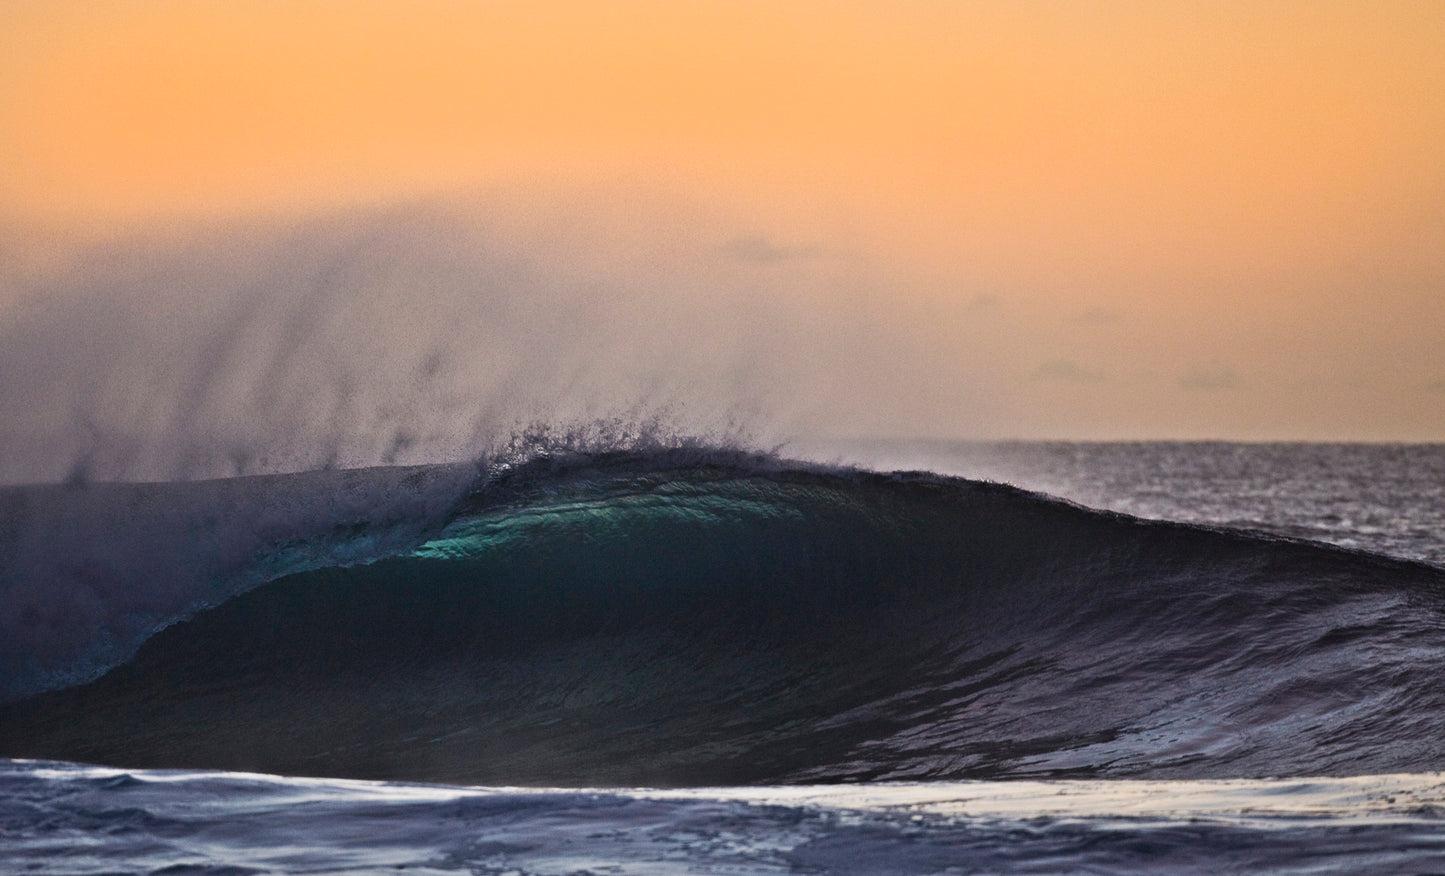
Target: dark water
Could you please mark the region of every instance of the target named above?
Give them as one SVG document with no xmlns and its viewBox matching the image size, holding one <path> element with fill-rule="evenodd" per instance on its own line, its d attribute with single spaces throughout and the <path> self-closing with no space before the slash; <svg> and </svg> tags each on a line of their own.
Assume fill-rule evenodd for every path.
<svg viewBox="0 0 1445 876">
<path fill-rule="evenodd" d="M 1179 506 L 1166 521 L 1086 508 L 1008 486 L 923 473 L 886 475 L 705 448 L 542 456 L 501 466 L 335 472 L 195 484 L 17 488 L 4 494 L 0 659 L 8 701 L 0 707 L 0 756 L 158 768 L 490 785 L 714 788 L 677 797 L 483 794 L 463 818 L 469 829 L 511 837 L 446 858 L 475 872 L 578 872 L 553 841 L 589 822 L 631 838 L 590 862 L 685 860 L 688 866 L 833 872 L 1066 872 L 1089 868 L 1203 871 L 1211 867 L 1420 871 L 1440 854 L 1438 781 L 1427 773 L 1445 766 L 1445 570 L 1434 564 L 1439 539 L 1392 530 L 1388 520 L 1430 521 L 1436 449 L 1195 446 L 954 446 L 933 452 L 933 467 L 1010 479 L 1133 511 Z M 43 850 L 38 824 L 63 824 L 78 837 L 112 833 L 106 812 L 131 811 L 143 833 L 211 793 L 228 813 L 259 804 L 244 787 L 194 772 L 132 775 L 12 763 L 0 839 Z M 452 793 L 275 780 L 277 796 L 323 787 L 338 800 L 317 836 L 366 814 L 374 796 Z M 707 857 L 724 846 L 665 838 L 686 830 L 734 832 L 742 859 Z M 1343 492 L 1374 465 L 1415 491 L 1392 501 L 1388 483 Z M 415 848 L 439 809 L 401 809 Z M 200 845 L 175 855 L 234 862 L 238 845 Z M 529 859 L 505 826 L 552 837 Z M 1202 786 L 1228 802 L 1160 804 Z M 248 840 L 285 846 L 284 832 L 258 822 Z M 780 800 L 777 785 L 837 787 Z M 1046 802 L 1055 792 L 1090 801 L 1065 812 Z M 1029 802 L 997 802 L 1045 780 Z M 1270 784 L 1271 776 L 1318 776 L 1312 783 Z"/>
</svg>

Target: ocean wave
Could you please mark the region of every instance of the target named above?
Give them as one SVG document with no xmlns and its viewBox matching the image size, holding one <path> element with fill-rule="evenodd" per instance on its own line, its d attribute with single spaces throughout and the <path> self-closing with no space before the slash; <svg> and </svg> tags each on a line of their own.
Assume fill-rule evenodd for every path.
<svg viewBox="0 0 1445 876">
<path fill-rule="evenodd" d="M 21 693 L 0 711 L 0 756 L 58 758 L 145 767 L 208 767 L 298 774 L 493 784 L 594 785 L 701 785 L 1023 777 L 1204 777 L 1376 773 L 1440 768 L 1445 746 L 1431 730 L 1444 714 L 1445 570 L 1341 549 L 1089 510 L 1011 487 L 917 473 L 877 474 L 702 446 L 530 455 L 486 467 L 314 474 L 234 483 L 128 489 L 154 503 L 192 495 L 191 511 L 229 501 L 272 509 L 285 495 L 306 506 L 305 525 L 254 536 L 228 568 L 190 573 L 213 584 L 200 597 L 166 576 L 165 598 L 120 595 L 96 617 L 133 617 L 131 634 L 144 644 L 112 648 L 109 671 L 75 687 Z M 52 655 L 101 653 L 31 637 Z M 113 620 L 72 627 L 113 636 Z M 189 557 L 184 539 L 154 539 Z M 19 666 L 26 654 L 12 643 L 4 657 Z"/>
</svg>

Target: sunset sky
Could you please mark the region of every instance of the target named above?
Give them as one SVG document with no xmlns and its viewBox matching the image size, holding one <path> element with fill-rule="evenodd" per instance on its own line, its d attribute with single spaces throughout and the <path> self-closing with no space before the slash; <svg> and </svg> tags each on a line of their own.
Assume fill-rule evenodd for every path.
<svg viewBox="0 0 1445 876">
<path fill-rule="evenodd" d="M 773 300 L 785 350 L 756 405 L 785 431 L 973 437 L 1445 440 L 1445 4 L 1437 2 L 1092 2 L 897 0 L 886 2 L 581 2 L 0 0 L 0 237 L 11 257 L 0 278 L 0 315 L 83 282 L 60 252 L 77 241 L 161 239 L 181 228 L 341 223 L 402 205 L 471 203 L 539 262 L 539 227 L 571 254 L 574 273 L 592 266 L 661 307 L 677 279 L 711 258 L 715 309 Z M 22 401 L 7 399 L 4 418 L 24 417 Z"/>
</svg>

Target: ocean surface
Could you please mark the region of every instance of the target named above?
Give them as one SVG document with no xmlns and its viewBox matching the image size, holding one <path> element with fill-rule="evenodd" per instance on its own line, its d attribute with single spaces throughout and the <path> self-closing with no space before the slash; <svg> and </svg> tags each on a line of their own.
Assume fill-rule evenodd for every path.
<svg viewBox="0 0 1445 876">
<path fill-rule="evenodd" d="M 0 871 L 47 873 L 700 873 L 1445 872 L 1445 504 L 1445 446 L 1430 445 L 1060 444 L 861 441 L 784 456 L 678 441 L 616 448 L 534 447 L 472 463 L 152 484 L 81 483 L 0 488 L 0 840 Z"/>
</svg>

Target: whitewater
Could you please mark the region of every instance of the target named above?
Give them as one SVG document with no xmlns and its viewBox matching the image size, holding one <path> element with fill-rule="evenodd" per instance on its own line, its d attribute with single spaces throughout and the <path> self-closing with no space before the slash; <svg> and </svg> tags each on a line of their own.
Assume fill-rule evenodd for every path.
<svg viewBox="0 0 1445 876">
<path fill-rule="evenodd" d="M 607 448 L 530 447 L 473 463 L 330 471 L 173 483 L 71 483 L 0 488 L 0 757 L 0 867 L 11 873 L 550 873 L 1426 872 L 1445 869 L 1445 743 L 1438 731 L 1445 714 L 1445 447 L 1424 445 L 1020 444 L 861 442 L 796 459 L 700 442 Z"/>
</svg>

